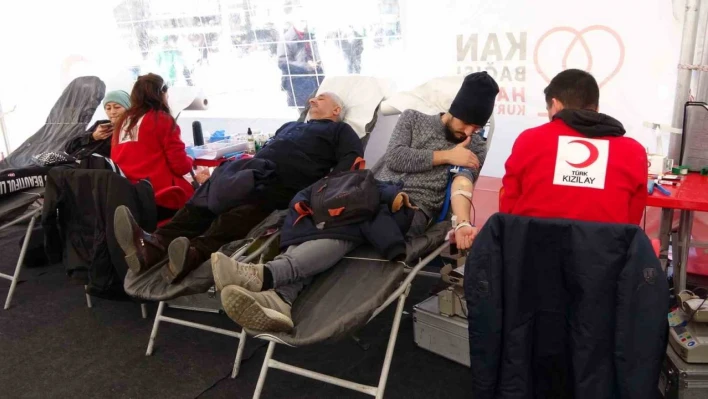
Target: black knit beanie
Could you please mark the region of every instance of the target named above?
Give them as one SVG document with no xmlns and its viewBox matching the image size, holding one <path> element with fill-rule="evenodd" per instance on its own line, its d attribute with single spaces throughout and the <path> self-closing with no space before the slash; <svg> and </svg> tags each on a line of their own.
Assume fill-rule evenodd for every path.
<svg viewBox="0 0 708 399">
<path fill-rule="evenodd" d="M 480 126 L 484 126 L 488 121 L 493 111 L 496 97 L 499 92 L 498 85 L 493 78 L 484 71 L 467 75 L 464 80 L 461 87 L 451 105 L 449 111 L 452 116 L 461 120 L 466 123 Z"/>
</svg>

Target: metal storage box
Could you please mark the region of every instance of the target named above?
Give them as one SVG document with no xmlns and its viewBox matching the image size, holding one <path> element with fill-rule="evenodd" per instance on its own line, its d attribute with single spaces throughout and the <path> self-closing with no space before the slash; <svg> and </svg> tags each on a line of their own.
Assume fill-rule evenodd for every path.
<svg viewBox="0 0 708 399">
<path fill-rule="evenodd" d="M 456 316 L 450 317 L 439 315 L 438 296 L 433 296 L 414 306 L 413 310 L 414 338 L 416 344 L 422 348 L 469 367 L 470 362 L 467 320 Z"/>
</svg>

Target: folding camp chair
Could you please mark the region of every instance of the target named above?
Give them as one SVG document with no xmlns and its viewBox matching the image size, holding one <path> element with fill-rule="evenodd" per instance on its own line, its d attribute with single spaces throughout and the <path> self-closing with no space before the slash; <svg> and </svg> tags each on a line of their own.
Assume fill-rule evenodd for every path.
<svg viewBox="0 0 708 399">
<path fill-rule="evenodd" d="M 202 282 L 195 282 L 193 287 L 185 288 L 177 295 L 165 292 L 162 288 L 156 289 L 154 281 L 139 281 L 140 277 L 127 276 L 125 290 L 132 296 L 150 300 L 160 300 L 146 355 L 151 356 L 160 322 L 167 322 L 235 337 L 240 340 L 233 371 L 232 379 L 238 374 L 246 337 L 246 333 L 216 328 L 206 325 L 169 317 L 162 315 L 166 306 L 195 310 L 194 307 L 174 306 L 174 300 L 166 301 L 161 300 L 166 297 L 172 297 L 202 294 L 209 289 L 202 284 L 208 274 L 213 286 L 213 278 L 211 274 L 211 266 L 208 261 L 207 264 L 192 272 L 188 278 L 192 278 L 198 274 Z M 327 78 L 320 89 L 337 92 L 340 97 L 347 105 L 347 119 L 356 115 L 356 120 L 346 120 L 354 129 L 366 145 L 369 135 L 375 127 L 379 105 L 385 96 L 387 90 L 387 83 L 377 78 L 357 76 Z M 241 248 L 241 252 L 235 253 L 231 257 L 241 257 L 247 252 L 251 254 L 239 261 L 246 262 L 262 254 L 278 236 L 272 234 L 267 241 L 261 245 L 260 250 L 254 253 L 250 253 L 252 248 Z M 339 90 L 345 82 L 349 81 L 349 89 Z M 391 125 L 391 132 L 386 132 L 386 137 L 390 136 L 392 129 Z M 260 227 L 255 227 L 249 235 L 250 239 L 253 231 Z M 255 240 L 251 240 L 250 244 L 255 244 Z M 281 211 L 283 220 L 285 212 Z M 220 305 L 214 309 L 220 309 Z M 158 299 L 154 296 L 163 297 Z"/>
<path fill-rule="evenodd" d="M 146 353 L 146 356 L 151 356 L 153 352 L 155 340 L 157 336 L 159 325 L 162 322 L 170 323 L 198 329 L 232 337 L 239 339 L 239 342 L 232 372 L 231 378 L 235 378 L 239 371 L 247 336 L 243 331 L 239 332 L 215 327 L 203 324 L 166 316 L 163 315 L 165 307 L 169 303 L 166 301 L 160 301 L 151 333 Z M 276 240 L 280 234 L 276 232 L 263 241 L 257 239 L 247 240 L 245 244 L 234 252 L 231 257 L 242 262 L 250 262 L 257 258 L 262 256 L 266 251 Z M 209 260 L 199 268 L 206 267 L 211 274 L 211 266 Z M 155 265 L 156 269 L 162 267 L 162 265 Z M 185 307 L 176 306 L 185 309 L 189 309 Z M 215 302 L 221 300 L 215 298 Z M 219 310 L 221 307 L 219 301 Z M 213 292 L 213 288 L 209 291 Z"/>
<path fill-rule="evenodd" d="M 141 309 L 141 318 L 146 319 L 148 315 L 147 312 L 147 307 L 145 303 L 141 303 L 140 305 Z M 89 308 L 93 308 L 93 304 L 91 296 L 88 292 L 85 292 L 85 296 L 88 309 Z M 86 289 L 87 291 L 88 287 L 86 284 L 84 287 L 85 291 Z"/>
<path fill-rule="evenodd" d="M 25 256 L 29 242 L 30 236 L 36 222 L 37 218 L 41 216 L 42 208 L 39 203 L 43 196 L 44 188 L 40 187 L 17 193 L 9 197 L 4 199 L 0 206 L 0 220 L 15 218 L 4 225 L 0 226 L 0 231 L 9 227 L 29 220 L 29 222 L 24 238 L 13 275 L 9 275 L 0 273 L 0 278 L 6 279 L 11 281 L 11 285 L 5 302 L 4 309 L 9 309 L 15 289 L 19 280 L 19 275 Z M 36 204 L 38 206 L 32 207 Z"/>
<path fill-rule="evenodd" d="M 412 282 L 422 269 L 449 247 L 449 242 L 445 242 L 421 260 L 406 274 L 405 263 L 382 260 L 372 247 L 366 246 L 356 249 L 331 269 L 316 278 L 312 285 L 308 286 L 293 304 L 292 315 L 295 327 L 292 333 L 267 333 L 247 330 L 248 333 L 269 343 L 253 399 L 260 398 L 269 367 L 274 368 L 371 395 L 377 398 L 383 398 L 405 302 L 410 290 Z M 378 386 L 370 386 L 334 377 L 284 363 L 273 359 L 273 353 L 277 343 L 293 347 L 303 346 L 347 336 L 370 321 L 396 300 L 397 305 Z M 438 229 L 432 228 L 436 234 L 447 233 L 447 228 Z"/>
</svg>

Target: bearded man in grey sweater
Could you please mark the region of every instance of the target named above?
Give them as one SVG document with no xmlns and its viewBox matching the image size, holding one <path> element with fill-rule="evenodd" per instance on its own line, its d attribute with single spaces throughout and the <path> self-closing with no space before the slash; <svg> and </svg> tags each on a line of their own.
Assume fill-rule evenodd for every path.
<svg viewBox="0 0 708 399">
<path fill-rule="evenodd" d="M 376 179 L 383 181 L 402 181 L 406 192 L 421 211 L 417 213 L 411 233 L 417 234 L 439 216 L 445 199 L 450 167 L 460 167 L 451 186 L 451 202 L 452 212 L 456 220 L 455 239 L 458 248 L 462 250 L 470 247 L 477 231 L 470 217 L 473 188 L 486 157 L 487 148 L 486 142 L 478 133 L 488 121 L 493 111 L 495 99 L 499 91 L 497 83 L 485 71 L 467 75 L 448 112 L 434 115 L 428 115 L 412 110 L 407 110 L 402 113 L 392 134 L 385 156 L 374 168 Z"/>
<path fill-rule="evenodd" d="M 451 201 L 452 211 L 457 221 L 454 240 L 459 250 L 470 248 L 477 231 L 470 219 L 472 192 L 486 155 L 486 142 L 477 134 L 487 122 L 493 111 L 495 98 L 499 91 L 497 84 L 486 72 L 467 75 L 447 114 L 426 115 L 409 109 L 402 114 L 392 135 L 385 158 L 373 169 L 376 179 L 383 181 L 402 181 L 410 199 L 419 207 L 407 235 L 419 235 L 437 217 L 444 203 L 451 165 L 460 167 L 452 182 Z M 221 299 L 227 314 L 243 327 L 264 331 L 290 331 L 294 326 L 291 314 L 291 307 L 295 299 L 313 277 L 335 265 L 340 259 L 357 246 L 354 242 L 336 239 L 316 239 L 291 247 L 266 265 L 244 264 L 218 253 L 212 254 L 212 268 L 217 289 L 221 292 Z"/>
</svg>

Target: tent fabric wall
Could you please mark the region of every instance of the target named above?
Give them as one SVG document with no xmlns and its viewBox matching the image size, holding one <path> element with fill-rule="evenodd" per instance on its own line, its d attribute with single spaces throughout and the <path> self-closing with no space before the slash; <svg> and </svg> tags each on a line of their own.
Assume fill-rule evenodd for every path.
<svg viewBox="0 0 708 399">
<path fill-rule="evenodd" d="M 674 13 L 671 3 L 664 0 L 599 0 L 595 2 L 559 2 L 540 0 L 531 7 L 525 0 L 448 0 L 444 2 L 398 0 L 402 48 L 397 47 L 393 58 L 365 49 L 363 57 L 382 56 L 384 66 L 371 73 L 393 79 L 397 90 L 408 90 L 432 78 L 486 70 L 494 75 L 502 88 L 495 111 L 495 144 L 490 150 L 485 173 L 496 177 L 503 175 L 503 164 L 517 135 L 525 129 L 546 122 L 542 92 L 550 77 L 566 68 L 575 67 L 590 70 L 601 82 L 601 110 L 618 118 L 624 123 L 630 135 L 650 148 L 654 141 L 643 127 L 643 121 L 666 123 L 670 122 L 676 79 L 676 62 L 680 40 L 680 12 Z M 0 101 L 6 109 L 17 105 L 17 110 L 5 119 L 11 148 L 17 146 L 41 126 L 44 116 L 70 79 L 82 75 L 97 75 L 107 84 L 107 90 L 130 89 L 132 77 L 127 70 L 138 54 L 119 33 L 114 11 L 121 1 L 97 2 L 89 0 L 71 0 L 56 2 L 8 0 L 0 3 L 0 34 L 17 39 L 3 42 L 3 59 L 11 61 L 0 63 Z M 238 52 L 209 60 L 220 72 L 231 71 L 221 78 L 224 90 L 237 90 L 227 81 L 257 71 L 247 67 Z M 218 104 L 219 100 L 230 101 L 228 96 L 218 98 L 207 93 L 213 110 L 229 108 Z M 268 109 L 274 106 L 266 102 L 253 106 Z M 642 9 L 642 18 L 636 18 L 637 9 Z M 136 3 L 149 6 L 151 0 Z M 235 64 L 240 72 L 234 75 Z"/>
</svg>

